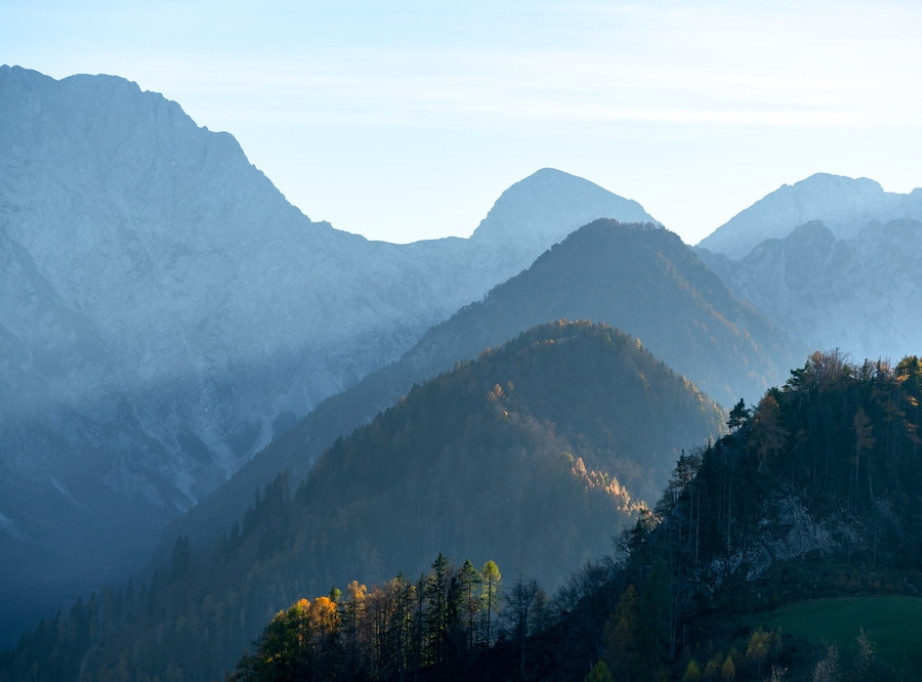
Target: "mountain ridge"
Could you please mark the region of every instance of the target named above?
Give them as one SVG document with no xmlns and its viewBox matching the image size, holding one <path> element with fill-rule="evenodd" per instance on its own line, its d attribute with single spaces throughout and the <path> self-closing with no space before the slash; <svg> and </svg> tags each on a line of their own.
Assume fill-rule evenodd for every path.
<svg viewBox="0 0 922 682">
<path fill-rule="evenodd" d="M 745 257 L 756 245 L 768 239 L 785 237 L 796 227 L 814 220 L 822 220 L 838 238 L 853 238 L 866 224 L 874 222 L 887 222 L 898 218 L 922 220 L 922 188 L 917 188 L 907 194 L 885 192 L 877 181 L 866 178 L 853 178 L 825 173 L 817 173 L 791 185 L 783 185 L 739 213 L 699 242 L 696 247 L 738 259 Z"/>
<path fill-rule="evenodd" d="M 922 296 L 922 282 L 917 255 L 922 247 L 922 221 L 899 219 L 884 223 L 870 222 L 851 238 L 838 237 L 824 222 L 816 220 L 797 227 L 784 238 L 767 240 L 754 247 L 744 258 L 737 260 L 699 250 L 699 255 L 731 288 L 811 348 L 839 349 L 854 358 L 880 357 L 897 358 L 913 353 L 922 335 L 922 326 L 916 316 L 905 314 L 907 303 Z"/>
<path fill-rule="evenodd" d="M 561 570 L 572 557 L 589 558 L 608 549 L 613 527 L 630 519 L 638 503 L 633 484 L 651 470 L 663 479 L 681 448 L 721 432 L 724 414 L 714 403 L 625 334 L 605 326 L 580 322 L 544 324 L 411 390 L 405 398 L 326 450 L 309 478 L 289 494 L 290 479 L 282 475 L 257 494 L 256 501 L 231 532 L 209 548 L 200 548 L 186 538 L 178 540 L 166 564 L 153 574 L 134 613 L 121 624 L 102 625 L 112 634 L 93 657 L 91 674 L 123 664 L 139 673 L 159 674 L 168 666 L 197 679 L 209 679 L 231 664 L 269 616 L 300 593 L 324 592 L 353 578 L 369 583 L 397 570 L 412 573 L 425 567 L 437 548 L 456 555 L 461 551 L 479 563 L 494 558 L 510 576 L 521 571 L 555 585 L 566 577 Z M 210 623 L 215 613 L 240 614 L 214 627 Z M 158 640 L 173 643 L 157 659 Z"/>
<path fill-rule="evenodd" d="M 921 540 L 919 518 L 918 426 L 922 399 L 922 362 L 910 355 L 894 366 L 882 362 L 846 363 L 839 353 L 816 353 L 750 408 L 741 402 L 730 415 L 730 434 L 681 455 L 655 508 L 641 510 L 634 526 L 619 535 L 617 561 L 583 565 L 549 608 L 535 584 L 520 580 L 506 590 L 503 617 L 513 636 L 493 641 L 480 629 L 478 645 L 465 638 L 449 639 L 446 656 L 413 656 L 414 650 L 439 639 L 438 623 L 424 617 L 439 605 L 432 599 L 410 617 L 430 634 L 415 640 L 364 641 L 360 644 L 372 657 L 333 647 L 284 648 L 285 636 L 306 630 L 316 638 L 327 633 L 305 628 L 296 607 L 278 612 L 255 643 L 255 656 L 242 658 L 236 680 L 250 672 L 277 680 L 279 664 L 330 670 L 334 680 L 343 663 L 368 678 L 381 680 L 413 675 L 431 679 L 547 680 L 680 679 L 916 680 L 922 671 L 919 634 L 914 627 L 922 606 Z M 385 584 L 372 587 L 392 608 L 381 611 L 400 614 L 400 592 Z M 472 629 L 458 618 L 448 629 Z M 388 585 L 405 585 L 400 576 Z"/>
<path fill-rule="evenodd" d="M 535 325 L 561 319 L 589 319 L 631 333 L 649 352 L 697 385 L 699 380 L 713 387 L 726 405 L 744 396 L 754 401 L 772 378 L 780 378 L 779 364 L 800 355 L 789 340 L 756 312 L 736 299 L 676 235 L 655 225 L 621 224 L 603 220 L 587 224 L 539 257 L 531 267 L 496 287 L 481 301 L 464 307 L 444 322 L 431 328 L 401 359 L 374 372 L 343 393 L 332 396 L 244 466 L 239 473 L 169 527 L 159 545 L 155 562 L 167 557 L 176 538 L 189 535 L 195 544 L 207 543 L 228 530 L 225 515 L 232 509 L 237 516 L 257 485 L 266 486 L 280 471 L 289 470 L 295 483 L 303 479 L 321 451 L 399 400 L 413 386 L 451 369 L 457 362 L 475 359 L 485 348 L 498 346 Z M 644 495 L 657 493 L 661 482 L 650 481 Z M 709 349 L 715 343 L 720 352 Z"/>
<path fill-rule="evenodd" d="M 0 297 L 0 436 L 8 490 L 0 499 L 0 546 L 8 548 L 26 538 L 37 548 L 75 541 L 89 528 L 108 528 L 112 538 L 126 539 L 140 529 L 126 522 L 138 504 L 161 523 L 194 503 L 319 402 L 399 356 L 429 327 L 524 267 L 547 246 L 510 242 L 505 249 L 488 248 L 490 240 L 443 240 L 406 246 L 377 242 L 311 220 L 289 202 L 248 159 L 232 135 L 202 129 L 175 103 L 119 77 L 82 75 L 58 80 L 18 67 L 0 68 L 0 240 L 3 246 Z M 104 555 L 117 561 L 118 550 L 106 544 L 57 569 L 89 589 Z M 56 536 L 53 525 L 37 524 L 38 508 L 68 508 L 71 497 L 94 514 Z M 559 211 L 533 213 L 534 233 L 553 240 L 585 222 L 582 213 L 561 224 Z M 578 208 L 591 214 L 621 210 L 621 200 L 597 193 Z M 12 567 L 5 568 L 10 603 L 23 598 Z M 578 194 L 589 182 L 557 171 L 556 179 Z M 78 458 L 97 474 L 92 480 L 72 469 Z M 548 205 L 569 204 L 563 196 L 543 196 Z M 50 591 L 34 594 L 52 608 Z M 20 509 L 9 504 L 14 497 L 28 503 Z M 543 213 L 555 225 L 538 224 Z M 153 544 L 148 527 L 140 531 Z"/>
</svg>

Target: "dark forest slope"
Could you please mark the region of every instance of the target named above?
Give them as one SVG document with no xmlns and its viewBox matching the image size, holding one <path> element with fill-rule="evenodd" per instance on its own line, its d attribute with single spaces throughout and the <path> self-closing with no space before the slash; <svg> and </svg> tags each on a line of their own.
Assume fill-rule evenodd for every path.
<svg viewBox="0 0 922 682">
<path fill-rule="evenodd" d="M 438 577 L 437 565 L 420 586 L 422 610 L 408 617 L 423 634 L 403 640 L 362 640 L 358 657 L 347 649 L 279 648 L 294 624 L 305 622 L 294 609 L 277 616 L 260 641 L 251 679 L 278 680 L 280 668 L 261 665 L 260 661 L 283 660 L 310 671 L 324 665 L 330 679 L 358 679 L 352 666 L 359 665 L 363 679 L 393 679 L 411 675 L 416 679 L 541 680 L 910 680 L 922 676 L 921 638 L 914 624 L 922 607 L 922 494 L 917 483 L 922 473 L 922 441 L 917 434 L 922 414 L 922 362 L 911 356 L 894 366 L 879 363 L 849 366 L 836 353 L 816 354 L 781 387 L 769 390 L 752 411 L 740 403 L 731 415 L 732 433 L 679 459 L 662 500 L 621 536 L 622 560 L 617 566 L 584 566 L 550 609 L 526 583 L 506 584 L 503 621 L 508 629 L 499 640 L 460 639 L 468 625 L 457 615 L 446 626 L 427 617 L 440 607 L 430 587 Z M 399 613 L 399 580 L 372 591 Z M 398 625 L 387 615 L 383 633 Z M 318 636 L 308 621 L 305 633 Z M 346 620 L 335 625 L 348 634 Z"/>
</svg>

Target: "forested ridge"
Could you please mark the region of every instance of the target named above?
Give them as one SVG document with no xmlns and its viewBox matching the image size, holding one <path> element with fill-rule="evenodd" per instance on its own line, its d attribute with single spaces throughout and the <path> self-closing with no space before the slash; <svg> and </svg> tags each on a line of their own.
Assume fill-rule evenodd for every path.
<svg viewBox="0 0 922 682">
<path fill-rule="evenodd" d="M 354 386 L 322 402 L 307 417 L 251 460 L 230 480 L 173 524 L 160 548 L 160 560 L 167 557 L 175 539 L 189 534 L 195 544 L 209 544 L 227 530 L 227 518 L 243 514 L 256 484 L 267 485 L 279 471 L 289 470 L 294 486 L 301 482 L 318 456 L 339 437 L 345 437 L 408 392 L 414 383 L 420 384 L 452 368 L 460 359 L 475 359 L 487 347 L 498 348 L 525 330 L 557 319 L 585 319 L 605 323 L 641 339 L 645 348 L 713 399 L 729 406 L 741 396 L 754 401 L 770 386 L 783 380 L 789 368 L 800 362 L 811 349 L 795 350 L 791 340 L 752 308 L 739 300 L 674 233 L 651 224 L 622 224 L 612 220 L 598 220 L 580 228 L 538 258 L 528 269 L 494 288 L 484 299 L 464 307 L 448 320 L 430 329 L 400 360 L 368 375 Z M 644 497 L 658 496 L 660 481 L 655 481 Z M 568 399 L 576 405 L 584 399 L 577 392 Z"/>
<path fill-rule="evenodd" d="M 633 202 L 555 169 L 542 169 L 505 191 L 471 236 L 390 245 L 309 220 L 248 160 L 232 136 L 200 128 L 174 103 L 119 77 L 78 75 L 59 81 L 18 66 L 0 66 L 0 148 L 4 149 L 0 212 L 0 682 L 186 682 L 522 680 L 647 682 L 922 680 L 922 362 L 914 355 L 922 324 L 911 303 L 922 298 L 922 190 L 886 193 L 874 180 L 818 174 L 765 196 L 692 248 Z M 566 66 L 579 81 L 579 54 L 572 39 Z M 874 8 L 867 27 L 894 19 Z"/>
<path fill-rule="evenodd" d="M 635 524 L 620 534 L 618 561 L 584 564 L 553 599 L 547 600 L 536 585 L 518 582 L 503 599 L 504 625 L 496 639 L 466 635 L 460 572 L 445 575 L 455 594 L 447 630 L 426 630 L 429 596 L 444 556 L 415 585 L 401 578 L 373 588 L 384 615 L 362 611 L 365 637 L 360 660 L 344 653 L 356 635 L 343 624 L 358 612 L 352 596 L 339 607 L 340 619 L 321 653 L 316 646 L 317 633 L 296 606 L 277 615 L 257 643 L 255 654 L 242 658 L 235 679 L 270 680 L 288 679 L 276 665 L 290 665 L 296 679 L 410 679 L 432 679 L 661 680 L 887 680 L 916 678 L 922 669 L 896 666 L 878 655 L 873 633 L 856 627 L 853 646 L 841 646 L 754 625 L 768 609 L 817 597 L 891 594 L 909 601 L 922 593 L 922 505 L 919 421 L 922 416 L 922 362 L 909 356 L 894 366 L 884 362 L 850 365 L 836 352 L 815 354 L 780 387 L 771 389 L 750 409 L 741 400 L 730 413 L 728 436 L 680 456 L 661 499 L 652 509 L 642 509 Z M 418 639 L 392 645 L 387 637 L 418 621 L 400 609 L 396 595 L 407 589 L 420 597 Z M 449 660 L 430 653 L 440 637 L 451 643 Z"/>
<path fill-rule="evenodd" d="M 84 680 L 211 679 L 230 669 L 275 612 L 306 597 L 313 606 L 335 586 L 344 591 L 353 579 L 372 587 L 402 573 L 412 581 L 440 553 L 454 560 L 469 558 L 476 567 L 495 560 L 511 584 L 537 579 L 549 592 L 566 580 L 573 566 L 610 551 L 612 538 L 654 491 L 648 481 L 665 479 L 680 450 L 719 433 L 725 415 L 714 403 L 648 353 L 636 339 L 602 325 L 560 322 L 539 327 L 410 391 L 405 398 L 349 437 L 338 440 L 321 458 L 311 476 L 293 492 L 285 474 L 259 492 L 247 514 L 213 547 L 202 551 L 183 538 L 176 542 L 170 559 L 147 581 L 111 588 L 38 627 L 0 661 L 0 671 L 10 679 L 26 679 L 33 669 L 39 679 L 68 679 L 82 667 Z"/>
<path fill-rule="evenodd" d="M 591 407 L 608 404 L 587 379 L 601 370 L 592 348 L 620 347 L 641 386 L 667 380 L 632 338 L 598 325 L 560 324 L 537 329 L 415 390 L 355 436 L 337 442 L 313 477 L 291 495 L 284 475 L 261 493 L 241 524 L 207 554 L 178 541 L 171 562 L 139 589 L 131 584 L 81 602 L 35 631 L 1 660 L 4 679 L 60 679 L 127 680 L 210 679 L 226 674 L 237 680 L 455 680 L 894 680 L 919 678 L 919 659 L 892 654 L 893 636 L 864 629 L 860 615 L 844 645 L 764 624 L 775 608 L 820 598 L 892 595 L 889 604 L 914 603 L 922 593 L 922 437 L 922 361 L 848 363 L 837 352 L 813 354 L 782 386 L 770 389 L 754 406 L 739 401 L 728 415 L 726 434 L 677 453 L 658 503 L 649 506 L 626 494 L 597 443 L 525 414 L 528 377 L 577 378 L 569 388 L 536 392 L 528 409 L 546 402 L 568 404 L 575 425 Z M 457 516 L 437 524 L 438 505 L 490 481 L 489 459 L 516 463 L 515 448 L 532 455 L 499 477 L 506 483 L 547 467 L 559 476 L 535 479 L 541 495 L 516 497 L 526 516 L 539 515 L 560 495 L 561 509 L 579 507 L 587 514 L 569 530 L 601 518 L 599 531 L 618 538 L 607 558 L 591 559 L 567 546 L 540 541 L 570 574 L 554 586 L 487 552 L 503 553 L 516 538 L 509 532 L 477 554 L 457 551 Z M 438 468 L 439 478 L 459 490 L 400 490 L 407 500 L 421 499 L 427 520 L 415 519 L 412 536 L 428 523 L 438 549 L 412 566 L 395 566 L 370 540 L 383 532 L 382 547 L 402 535 L 381 516 L 374 495 L 387 496 L 389 476 L 404 483 L 408 472 L 453 461 L 465 434 L 478 442 L 469 480 Z M 363 455 L 386 443 L 403 443 L 408 456 L 401 466 L 365 469 Z M 307 579 L 325 553 L 354 573 L 341 579 Z M 356 474 L 350 491 L 322 485 L 337 471 Z M 570 343 L 558 376 L 546 363 Z M 519 431 L 532 435 L 505 449 L 493 446 Z M 380 523 L 368 537 L 356 532 L 368 516 Z M 359 580 L 376 561 L 389 576 Z M 263 622 L 243 640 L 233 631 L 261 618 Z M 442 418 L 447 439 L 437 442 L 433 421 Z M 469 522 L 485 499 L 474 499 L 467 509 Z M 534 367 L 509 381 L 512 368 Z M 918 636 L 902 646 L 919 648 Z M 694 397 L 670 402 L 671 410 Z"/>
</svg>

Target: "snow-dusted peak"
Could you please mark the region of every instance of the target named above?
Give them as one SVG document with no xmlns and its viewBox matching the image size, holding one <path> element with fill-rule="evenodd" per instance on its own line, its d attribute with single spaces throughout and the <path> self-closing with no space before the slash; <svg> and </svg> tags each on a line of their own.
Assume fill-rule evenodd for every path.
<svg viewBox="0 0 922 682">
<path fill-rule="evenodd" d="M 815 220 L 822 221 L 837 238 L 852 238 L 870 222 L 884 223 L 896 219 L 922 219 L 922 192 L 918 188 L 909 194 L 887 193 L 876 181 L 866 178 L 854 178 L 824 173 L 818 173 L 792 185 L 784 185 L 738 214 L 699 243 L 702 248 L 734 258 L 742 258 L 760 243 L 768 239 L 787 237 L 796 227 Z"/>
</svg>

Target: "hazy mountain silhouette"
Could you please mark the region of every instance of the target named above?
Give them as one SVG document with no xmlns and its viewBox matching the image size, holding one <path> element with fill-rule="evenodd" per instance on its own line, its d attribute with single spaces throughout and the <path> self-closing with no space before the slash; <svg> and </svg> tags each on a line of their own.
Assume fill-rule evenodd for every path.
<svg viewBox="0 0 922 682">
<path fill-rule="evenodd" d="M 17 558 L 0 566 L 0 640 L 11 635 L 28 610 L 53 608 L 63 596 L 81 592 L 138 564 L 164 524 L 229 477 L 239 466 L 321 401 L 405 353 L 425 330 L 528 265 L 542 251 L 580 225 L 599 216 L 649 219 L 640 207 L 579 178 L 546 168 L 509 189 L 470 239 L 452 238 L 402 245 L 373 242 L 306 218 L 250 163 L 232 136 L 198 127 L 176 103 L 113 76 L 75 76 L 58 81 L 30 70 L 0 66 L 0 467 L 0 553 Z"/>
<path fill-rule="evenodd" d="M 557 319 L 588 319 L 608 324 L 632 334 L 649 350 L 696 384 L 701 381 L 727 406 L 742 396 L 752 401 L 803 353 L 792 350 L 788 339 L 751 308 L 739 302 L 676 235 L 653 225 L 625 225 L 605 220 L 586 225 L 540 257 L 529 269 L 492 290 L 483 301 L 467 306 L 445 322 L 431 329 L 401 360 L 373 373 L 350 389 L 323 402 L 311 414 L 243 467 L 233 478 L 172 525 L 161 544 L 159 557 L 166 556 L 176 537 L 189 535 L 195 543 L 208 543 L 227 530 L 228 519 L 240 515 L 257 485 L 266 485 L 279 471 L 290 470 L 296 482 L 304 477 L 321 451 L 398 400 L 411 387 L 453 367 L 457 362 L 477 357 L 485 348 L 498 346 L 534 325 Z M 663 482 L 651 479 L 641 494 L 656 494 Z"/>
</svg>

